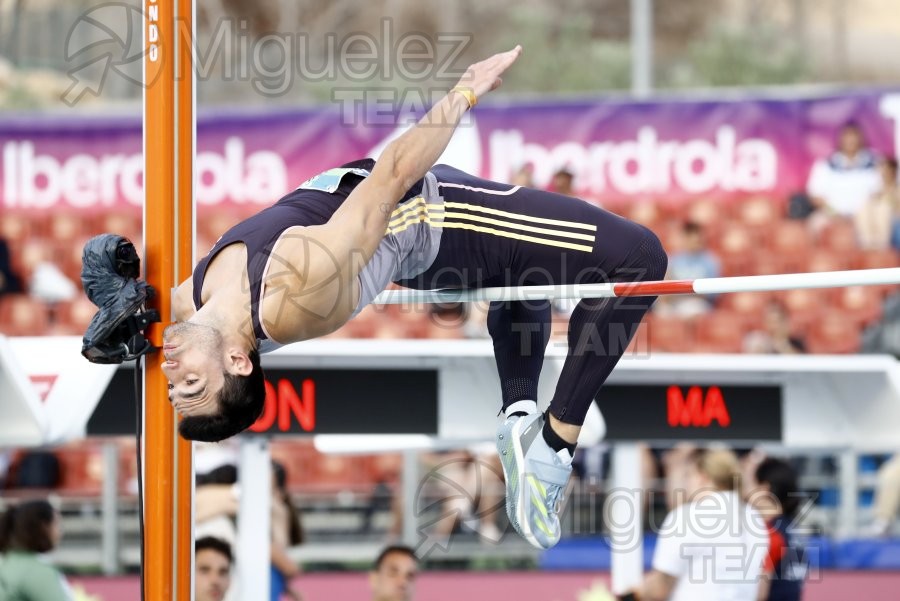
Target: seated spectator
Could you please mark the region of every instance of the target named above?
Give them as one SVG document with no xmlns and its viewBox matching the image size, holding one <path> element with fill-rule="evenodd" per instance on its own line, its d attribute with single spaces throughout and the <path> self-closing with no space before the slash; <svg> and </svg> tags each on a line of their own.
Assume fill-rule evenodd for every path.
<svg viewBox="0 0 900 601">
<path fill-rule="evenodd" d="M 9 293 L 18 293 L 23 292 L 23 288 L 21 279 L 15 272 L 12 267 L 8 243 L 4 240 L 0 238 L 0 296 Z"/>
<path fill-rule="evenodd" d="M 426 485 L 419 494 L 438 499 L 434 504 L 429 503 L 429 507 L 439 507 L 440 517 L 428 529 L 428 535 L 438 540 L 449 540 L 458 529 L 476 533 L 481 541 L 495 544 L 501 540 L 503 535 L 497 525 L 497 516 L 502 513 L 503 501 L 503 473 L 498 454 L 492 442 L 454 450 L 439 451 L 420 454 L 422 469 L 429 474 L 421 480 Z M 404 520 L 410 519 L 405 510 L 403 496 L 398 488 L 392 491 L 391 508 L 393 522 L 389 531 L 390 539 L 397 539 L 402 533 Z"/>
<path fill-rule="evenodd" d="M 195 537 L 213 537 L 232 545 L 236 545 L 238 536 L 236 520 L 240 505 L 237 467 L 227 463 L 198 478 L 194 501 L 195 511 Z M 271 543 L 270 549 L 271 567 L 271 599 L 280 599 L 283 594 L 297 601 L 303 597 L 290 587 L 290 580 L 300 573 L 299 567 L 291 560 L 287 552 L 289 545 L 298 544 L 303 539 L 298 517 L 287 496 L 286 485 L 286 473 L 281 465 L 273 462 L 272 469 Z"/>
<path fill-rule="evenodd" d="M 800 501 L 796 471 L 785 461 L 774 458 L 766 458 L 758 465 L 752 479 L 747 488 L 747 500 L 760 514 L 766 522 L 769 534 L 769 545 L 758 597 L 762 601 L 800 601 L 804 581 L 808 570 L 805 553 L 793 538 L 791 529 Z"/>
<path fill-rule="evenodd" d="M 0 518 L 0 591 L 0 599 L 23 601 L 71 601 L 74 596 L 61 573 L 41 556 L 57 547 L 62 536 L 59 514 L 46 500 L 24 502 L 11 507 Z"/>
<path fill-rule="evenodd" d="M 884 159 L 879 164 L 879 170 L 881 181 L 881 188 L 871 197 L 867 201 L 856 215 L 855 222 L 860 247 L 869 250 L 878 250 L 885 249 L 891 246 L 892 242 L 900 243 L 900 239 L 892 240 L 895 231 L 900 231 L 900 186 L 898 186 L 898 162 L 894 159 Z"/>
<path fill-rule="evenodd" d="M 553 174 L 551 182 L 550 191 L 557 193 L 571 196 L 574 194 L 572 186 L 574 177 L 574 174 L 566 168 L 564 167 Z"/>
<path fill-rule="evenodd" d="M 464 327 L 467 320 L 468 309 L 465 303 L 435 303 L 428 306 L 427 337 L 432 339 L 459 338 L 464 336 Z"/>
<path fill-rule="evenodd" d="M 196 540 L 195 545 L 195 572 L 194 579 L 195 593 L 194 597 L 195 601 L 223 601 L 230 588 L 233 559 L 231 545 L 220 539 L 213 537 L 203 537 Z"/>
<path fill-rule="evenodd" d="M 744 353 L 769 354 L 801 354 L 806 352 L 806 346 L 803 339 L 791 333 L 789 316 L 786 309 L 780 302 L 772 301 L 766 308 L 762 329 L 752 331 L 747 334 L 743 342 L 743 349 Z"/>
<path fill-rule="evenodd" d="M 688 480 L 687 501 L 670 512 L 662 525 L 654 554 L 651 571 L 633 597 L 644 601 L 720 599 L 735 601 L 756 601 L 763 564 L 768 545 L 767 531 L 758 513 L 751 507 L 742 503 L 737 491 L 740 481 L 738 459 L 728 450 L 699 450 L 691 455 L 691 469 Z"/>
<path fill-rule="evenodd" d="M 669 270 L 666 279 L 683 280 L 690 280 L 702 278 L 714 278 L 719 276 L 721 272 L 720 262 L 716 254 L 708 249 L 702 226 L 690 221 L 685 223 L 682 229 L 683 249 L 672 254 L 669 259 Z M 666 296 L 659 299 L 654 310 L 661 315 L 673 315 L 688 318 L 704 314 L 710 311 L 714 303 L 715 297 L 686 295 L 684 296 Z"/>
<path fill-rule="evenodd" d="M 418 560 L 413 550 L 407 546 L 393 545 L 385 548 L 379 555 L 369 576 L 369 582 L 372 594 L 371 601 L 413 601 L 415 580 L 418 570 Z"/>
<path fill-rule="evenodd" d="M 513 176 L 510 183 L 513 185 L 530 188 L 534 188 L 533 175 L 534 168 L 531 163 L 527 163 L 519 168 Z"/>
<path fill-rule="evenodd" d="M 809 218 L 813 231 L 821 231 L 832 216 L 851 218 L 858 213 L 865 203 L 880 187 L 880 181 L 875 154 L 867 148 L 864 134 L 858 123 L 848 121 L 839 132 L 836 151 L 829 158 L 819 160 L 813 165 L 807 183 L 807 193 L 814 211 Z"/>
</svg>

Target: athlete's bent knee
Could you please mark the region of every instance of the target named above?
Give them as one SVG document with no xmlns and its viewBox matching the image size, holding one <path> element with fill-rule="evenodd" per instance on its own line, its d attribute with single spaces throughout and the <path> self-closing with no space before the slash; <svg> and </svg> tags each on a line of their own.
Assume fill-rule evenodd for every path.
<svg viewBox="0 0 900 601">
<path fill-rule="evenodd" d="M 632 254 L 632 259 L 628 265 L 629 269 L 636 270 L 637 280 L 642 281 L 659 280 L 664 279 L 668 264 L 668 258 L 660 240 L 654 232 L 645 226 L 639 225 L 641 231 L 638 243 Z"/>
</svg>

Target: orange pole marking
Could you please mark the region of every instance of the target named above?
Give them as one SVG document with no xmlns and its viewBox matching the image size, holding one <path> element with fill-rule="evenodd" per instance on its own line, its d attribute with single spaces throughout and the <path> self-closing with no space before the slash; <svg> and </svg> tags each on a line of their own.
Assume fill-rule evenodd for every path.
<svg viewBox="0 0 900 601">
<path fill-rule="evenodd" d="M 186 58 L 190 66 L 190 48 L 185 49 L 177 36 L 176 11 L 190 23 L 192 12 L 191 0 L 144 0 L 144 64 L 145 80 L 144 103 L 144 253 L 145 279 L 158 291 L 154 302 L 164 322 L 150 328 L 149 339 L 155 346 L 162 347 L 162 328 L 172 317 L 171 291 L 192 267 L 193 214 L 193 82 L 189 76 L 176 83 L 176 61 Z M 149 601 L 189 600 L 191 596 L 192 536 L 192 466 L 191 445 L 177 437 L 175 414 L 167 400 L 167 380 L 161 370 L 158 356 L 151 356 L 146 365 L 144 385 L 144 510 L 145 528 L 144 553 L 144 596 Z"/>
</svg>

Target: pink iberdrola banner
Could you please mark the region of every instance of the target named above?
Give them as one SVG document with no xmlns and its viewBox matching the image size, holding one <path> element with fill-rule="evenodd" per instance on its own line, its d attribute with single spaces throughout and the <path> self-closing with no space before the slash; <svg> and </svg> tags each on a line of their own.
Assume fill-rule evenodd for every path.
<svg viewBox="0 0 900 601">
<path fill-rule="evenodd" d="M 670 99 L 639 102 L 604 98 L 562 101 L 483 103 L 467 117 L 441 161 L 490 179 L 507 182 L 521 165 L 532 164 L 537 187 L 547 186 L 553 172 L 563 166 L 576 173 L 575 188 L 581 196 L 604 203 L 649 199 L 677 204 L 701 197 L 731 198 L 756 194 L 782 199 L 804 188 L 812 164 L 832 152 L 837 129 L 848 120 L 860 123 L 872 147 L 881 154 L 896 155 L 900 144 L 900 88 L 860 90 L 806 97 L 777 98 L 748 95 L 725 100 Z M 416 115 L 401 115 L 387 119 L 373 111 L 347 111 L 336 105 L 311 109 L 202 112 L 198 122 L 198 206 L 248 206 L 269 204 L 313 174 L 356 158 L 377 155 L 387 142 L 407 128 Z M 74 210 L 96 212 L 140 206 L 142 196 L 141 125 L 138 116 L 92 117 L 81 115 L 6 115 L 0 118 L 0 209 L 16 211 Z"/>
</svg>

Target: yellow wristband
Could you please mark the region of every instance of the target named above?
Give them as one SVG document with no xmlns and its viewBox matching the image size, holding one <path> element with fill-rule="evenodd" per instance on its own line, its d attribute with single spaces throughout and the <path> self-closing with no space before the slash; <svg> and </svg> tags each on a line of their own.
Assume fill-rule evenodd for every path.
<svg viewBox="0 0 900 601">
<path fill-rule="evenodd" d="M 477 103 L 477 98 L 472 88 L 457 86 L 452 89 L 451 92 L 456 92 L 462 95 L 466 100 L 469 106 L 469 109 L 473 108 Z"/>
</svg>

